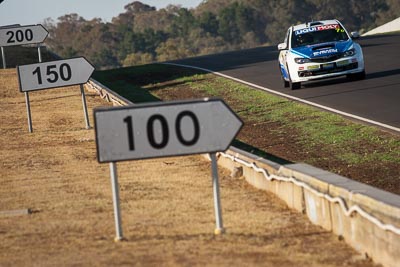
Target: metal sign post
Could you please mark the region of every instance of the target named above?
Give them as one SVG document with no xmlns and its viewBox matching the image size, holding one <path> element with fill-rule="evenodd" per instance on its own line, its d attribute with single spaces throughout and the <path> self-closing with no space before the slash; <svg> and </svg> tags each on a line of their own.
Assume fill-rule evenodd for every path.
<svg viewBox="0 0 400 267">
<path fill-rule="evenodd" d="M 120 211 L 119 193 L 119 189 L 117 171 L 117 167 L 115 162 L 110 162 L 110 173 L 112 188 L 113 197 L 114 215 L 115 222 L 116 234 L 115 241 L 122 241 L 123 239 L 122 225 Z"/>
<path fill-rule="evenodd" d="M 95 68 L 83 57 L 69 59 L 45 62 L 46 63 L 40 63 L 18 66 L 17 70 L 19 81 L 20 91 L 25 93 L 26 97 L 28 93 L 28 92 L 32 91 L 55 88 L 74 85 L 81 85 L 81 92 L 86 124 L 86 129 L 90 128 L 85 95 L 82 85 L 88 81 Z M 29 97 L 26 98 L 27 102 L 28 121 L 30 117 Z M 30 120 L 30 131 L 32 128 L 32 123 Z"/>
<path fill-rule="evenodd" d="M 222 99 L 203 99 L 201 100 L 162 102 L 112 108 L 99 108 L 94 111 L 97 152 L 97 158 L 100 163 L 106 162 L 113 163 L 119 161 L 195 154 L 210 153 L 212 161 L 212 170 L 216 223 L 215 235 L 223 232 L 222 215 L 220 201 L 217 163 L 215 153 L 227 150 L 229 146 L 241 128 L 243 123 Z M 113 197 L 116 217 L 117 240 L 122 238 L 119 207 L 119 197 L 116 192 Z M 112 171 L 112 176 L 116 177 L 115 171 Z M 112 182 L 114 187 L 116 182 Z"/>
<path fill-rule="evenodd" d="M 29 132 L 32 133 L 33 131 L 31 115 L 30 102 L 29 98 L 29 94 L 28 92 L 24 92 L 25 96 L 26 108 L 27 109 L 28 125 Z M 38 44 L 38 59 L 40 64 L 42 61 L 41 53 L 40 48 L 40 44 Z"/>
<path fill-rule="evenodd" d="M 42 61 L 41 46 L 40 42 L 38 45 L 38 49 L 37 47 L 38 51 L 38 55 L 39 63 L 43 62 Z"/>
<path fill-rule="evenodd" d="M 25 92 L 25 99 L 27 112 L 28 122 L 28 129 L 31 134 L 33 131 L 31 115 L 30 103 L 29 96 L 28 92 Z"/>
<path fill-rule="evenodd" d="M 219 186 L 218 169 L 217 161 L 215 153 L 210 153 L 211 162 L 212 166 L 212 182 L 213 186 L 214 206 L 215 211 L 216 225 L 215 234 L 218 235 L 224 232 L 222 217 L 221 207 L 220 200 Z"/>
<path fill-rule="evenodd" d="M 87 105 L 84 89 L 83 84 L 81 84 L 80 87 L 82 102 L 84 113 L 85 121 L 86 125 L 86 129 L 90 129 L 90 123 L 88 114 Z"/>
<path fill-rule="evenodd" d="M 6 69 L 6 60 L 4 51 L 4 47 L 2 45 L 1 50 L 2 59 L 3 69 Z"/>
</svg>

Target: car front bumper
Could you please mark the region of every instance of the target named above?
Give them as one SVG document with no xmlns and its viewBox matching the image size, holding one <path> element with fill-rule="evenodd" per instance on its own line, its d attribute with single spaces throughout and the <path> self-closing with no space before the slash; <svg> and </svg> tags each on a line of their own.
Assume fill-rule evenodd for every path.
<svg viewBox="0 0 400 267">
<path fill-rule="evenodd" d="M 290 70 L 291 78 L 292 82 L 302 82 L 320 79 L 328 78 L 350 74 L 358 73 L 364 71 L 364 63 L 362 58 L 354 57 L 349 58 L 342 58 L 335 61 L 329 62 L 324 62 L 320 63 L 312 62 L 304 64 L 294 64 L 294 67 Z"/>
</svg>

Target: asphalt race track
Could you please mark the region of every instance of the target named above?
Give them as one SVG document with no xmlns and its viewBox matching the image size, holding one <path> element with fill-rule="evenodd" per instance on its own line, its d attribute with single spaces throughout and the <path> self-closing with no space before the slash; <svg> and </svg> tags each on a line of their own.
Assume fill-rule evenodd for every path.
<svg viewBox="0 0 400 267">
<path fill-rule="evenodd" d="M 348 81 L 344 76 L 326 80 L 322 80 L 303 84 L 301 89 L 292 91 L 288 88 L 283 88 L 278 67 L 278 51 L 276 46 L 262 47 L 253 49 L 230 52 L 175 61 L 176 63 L 203 68 L 224 74 L 280 93 L 299 98 L 343 112 L 364 118 L 391 127 L 391 130 L 400 131 L 400 34 L 386 35 L 364 37 L 358 40 L 363 49 L 367 75 L 365 80 L 359 81 Z"/>
</svg>

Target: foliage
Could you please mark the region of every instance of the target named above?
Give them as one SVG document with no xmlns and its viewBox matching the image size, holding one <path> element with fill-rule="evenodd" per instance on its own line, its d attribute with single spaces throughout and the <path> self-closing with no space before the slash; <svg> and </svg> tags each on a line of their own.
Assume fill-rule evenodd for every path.
<svg viewBox="0 0 400 267">
<path fill-rule="evenodd" d="M 373 0 L 369 1 L 327 0 L 218 0 L 203 1 L 196 9 L 188 9 L 172 5 L 160 10 L 137 1 L 131 3 L 125 6 L 125 12 L 113 18 L 111 23 L 104 22 L 100 19 L 86 20 L 77 14 L 68 14 L 59 18 L 57 23 L 48 19 L 44 24 L 50 33 L 47 44 L 50 48 L 61 56 L 68 57 L 82 55 L 88 58 L 92 63 L 101 68 L 109 68 L 176 59 L 236 49 L 242 49 L 269 44 L 276 44 L 282 40 L 288 26 L 311 20 L 338 18 L 351 31 L 365 31 L 398 17 L 400 13 L 400 5 L 398 0 Z"/>
</svg>

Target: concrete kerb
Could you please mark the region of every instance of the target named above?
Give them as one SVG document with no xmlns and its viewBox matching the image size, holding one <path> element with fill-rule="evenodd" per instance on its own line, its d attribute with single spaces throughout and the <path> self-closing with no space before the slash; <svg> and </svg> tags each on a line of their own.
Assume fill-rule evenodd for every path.
<svg viewBox="0 0 400 267">
<path fill-rule="evenodd" d="M 235 168 L 242 168 L 242 176 L 254 187 L 271 192 L 283 200 L 289 207 L 306 214 L 312 222 L 344 238 L 346 242 L 361 253 L 367 255 L 377 262 L 389 267 L 395 267 L 400 260 L 400 196 L 349 179 L 302 163 L 282 165 L 259 157 L 234 147 L 230 147 L 228 151 L 219 154 L 217 164 L 233 172 Z M 120 96 L 100 83 L 91 79 L 87 88 L 98 93 L 103 99 L 106 94 L 109 101 L 113 101 L 114 105 L 132 105 L 132 102 Z"/>
<path fill-rule="evenodd" d="M 287 177 L 292 177 L 299 181 L 303 182 L 324 195 L 318 194 L 314 192 L 306 193 L 309 190 L 305 190 L 305 194 L 306 212 L 311 221 L 338 235 L 343 237 L 350 245 L 360 252 L 387 266 L 395 266 L 400 260 L 399 254 L 400 242 L 400 235 L 390 229 L 399 230 L 400 222 L 400 197 L 396 195 L 350 179 L 304 164 L 292 164 L 294 165 L 283 166 L 280 170 L 280 174 Z"/>
</svg>

